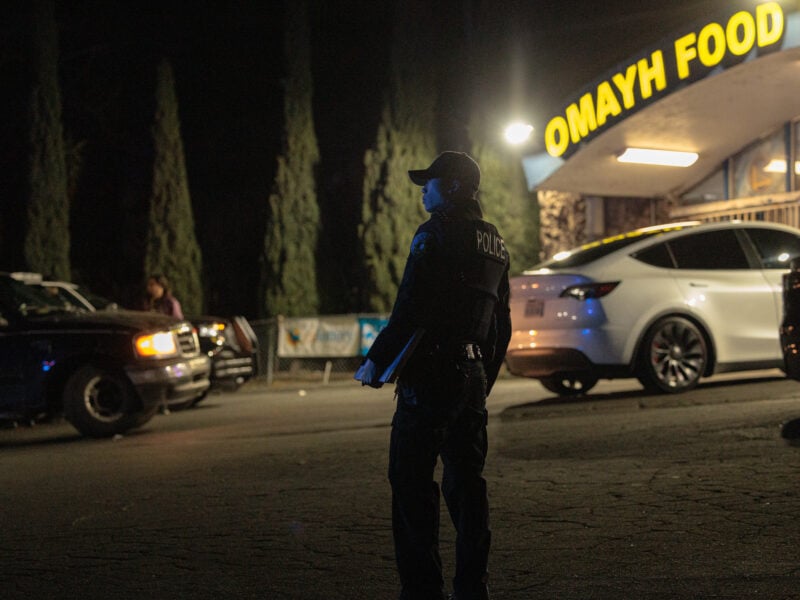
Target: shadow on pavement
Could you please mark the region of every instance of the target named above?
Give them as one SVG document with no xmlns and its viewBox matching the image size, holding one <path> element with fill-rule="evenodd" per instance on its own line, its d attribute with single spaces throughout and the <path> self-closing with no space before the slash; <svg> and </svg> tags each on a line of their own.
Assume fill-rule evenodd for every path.
<svg viewBox="0 0 800 600">
<path fill-rule="evenodd" d="M 651 392 L 644 389 L 629 390 L 617 392 L 601 393 L 591 393 L 572 396 L 553 396 L 538 400 L 518 404 L 506 407 L 500 414 L 501 418 L 515 418 L 524 414 L 530 409 L 561 407 L 575 407 L 615 401 L 638 401 L 641 408 L 657 406 L 647 401 L 658 400 L 658 405 L 671 406 L 692 404 L 692 392 L 696 390 L 701 391 L 730 386 L 760 385 L 771 382 L 786 381 L 784 376 L 768 376 L 766 377 L 752 377 L 701 382 L 695 389 L 684 393 L 674 394 Z M 798 442 L 800 446 L 800 419 L 798 419 Z M 646 404 L 640 401 L 646 400 Z"/>
<path fill-rule="evenodd" d="M 45 438 L 39 437 L 33 438 L 30 433 L 17 430 L 13 431 L 8 430 L 7 433 L 12 435 L 21 434 L 23 437 L 11 439 L 0 439 L 0 449 L 7 448 L 41 447 L 51 445 L 61 445 L 90 440 L 93 438 L 86 438 L 77 433 L 71 434 L 61 434 Z"/>
<path fill-rule="evenodd" d="M 66 431 L 61 431 L 58 424 L 48 423 L 43 423 L 30 426 L 10 427 L 0 431 L 0 450 L 7 448 L 15 448 L 60 446 L 79 443 L 107 443 L 115 441 L 116 437 L 96 438 L 83 436 L 76 431 L 71 430 L 71 426 L 65 425 Z M 125 439 L 146 434 L 145 430 L 133 429 L 124 434 Z"/>
<path fill-rule="evenodd" d="M 783 423 L 781 430 L 781 437 L 790 445 L 800 447 L 800 418 L 796 418 Z"/>
</svg>

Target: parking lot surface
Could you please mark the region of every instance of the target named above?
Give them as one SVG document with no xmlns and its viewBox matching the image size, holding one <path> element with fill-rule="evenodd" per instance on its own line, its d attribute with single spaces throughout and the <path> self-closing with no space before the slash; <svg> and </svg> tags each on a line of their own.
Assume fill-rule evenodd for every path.
<svg viewBox="0 0 800 600">
<path fill-rule="evenodd" d="M 61 423 L 0 432 L 0 549 L 3 598 L 136 598 L 391 599 L 398 592 L 392 552 L 387 467 L 391 390 L 367 390 L 345 381 L 324 387 L 270 389 L 253 385 L 235 394 L 214 395 L 191 411 L 158 416 L 141 431 L 113 440 L 86 440 Z M 494 599 L 743 598 L 800 598 L 800 488 L 797 483 L 800 449 L 780 438 L 780 423 L 800 415 L 800 384 L 776 376 L 713 381 L 679 397 L 646 396 L 634 385 L 600 384 L 589 398 L 567 401 L 551 397 L 532 381 L 504 380 L 495 388 L 490 409 L 490 452 L 487 466 L 493 534 L 490 586 Z M 453 529 L 443 512 L 441 543 L 447 576 L 453 570 Z"/>
</svg>

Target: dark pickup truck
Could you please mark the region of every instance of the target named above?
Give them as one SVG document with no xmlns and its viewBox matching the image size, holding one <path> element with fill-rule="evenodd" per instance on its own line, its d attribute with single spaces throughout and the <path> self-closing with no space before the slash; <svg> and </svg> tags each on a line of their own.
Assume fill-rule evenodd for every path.
<svg viewBox="0 0 800 600">
<path fill-rule="evenodd" d="M 191 404 L 206 393 L 209 386 L 210 362 L 208 356 L 200 352 L 197 334 L 191 323 L 172 319 L 162 315 L 131 311 L 89 312 L 69 309 L 59 300 L 40 288 L 26 285 L 7 274 L 0 274 L 0 421 L 35 420 L 62 415 L 82 434 L 95 437 L 112 436 L 145 424 L 162 405 Z"/>
<path fill-rule="evenodd" d="M 257 374 L 258 339 L 249 322 L 244 316 L 239 315 L 228 318 L 213 316 L 193 316 L 186 319 L 197 329 L 200 351 L 211 359 L 211 389 L 237 390 L 242 384 Z M 68 307 L 92 311 L 118 310 L 117 304 L 71 282 L 57 281 L 44 281 L 40 273 L 17 272 L 11 273 L 12 277 L 29 285 L 45 289 Z M 204 396 L 199 396 L 194 403 L 201 401 Z"/>
</svg>

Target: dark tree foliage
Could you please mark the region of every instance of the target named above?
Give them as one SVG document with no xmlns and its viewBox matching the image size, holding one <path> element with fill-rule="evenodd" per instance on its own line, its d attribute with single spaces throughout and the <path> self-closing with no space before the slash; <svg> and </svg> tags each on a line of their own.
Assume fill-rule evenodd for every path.
<svg viewBox="0 0 800 600">
<path fill-rule="evenodd" d="M 508 150 L 476 142 L 473 146 L 473 155 L 481 166 L 482 176 L 480 199 L 485 219 L 495 224 L 505 241 L 511 260 L 511 274 L 517 274 L 539 262 L 539 209 L 535 192 L 528 192 L 519 155 Z"/>
<path fill-rule="evenodd" d="M 0 138 L 3 142 L 0 146 L 0 253 L 4 269 L 9 270 L 20 270 L 26 268 L 23 252 L 30 170 L 29 153 L 30 124 L 28 119 L 19 117 L 30 112 L 30 95 L 32 83 L 32 58 L 31 25 L 33 21 L 29 5 L 18 2 L 12 5 L 20 10 L 6 9 L 0 23 L 0 76 L 3 92 L 0 96 L 0 111 L 9 118 L 0 119 Z"/>
<path fill-rule="evenodd" d="M 401 0 L 396 3 L 391 55 L 391 78 L 389 96 L 385 105 L 375 144 L 365 155 L 364 197 L 360 233 L 366 268 L 366 279 L 362 287 L 361 310 L 385 312 L 391 309 L 403 271 L 414 230 L 427 218 L 421 203 L 421 190 L 409 180 L 407 170 L 427 167 L 436 155 L 436 140 L 437 70 L 435 66 L 435 47 L 433 6 L 424 0 Z"/>
<path fill-rule="evenodd" d="M 145 254 L 145 274 L 165 274 L 171 283 L 173 293 L 181 303 L 185 314 L 190 315 L 200 314 L 204 307 L 203 289 L 201 283 L 201 252 L 197 242 L 178 114 L 178 105 L 172 68 L 168 61 L 162 61 L 158 68 L 156 87 L 156 105 L 155 122 L 153 127 L 154 155 L 153 176 Z"/>
<path fill-rule="evenodd" d="M 486 219 L 494 223 L 504 238 L 509 251 L 512 274 L 517 274 L 539 262 L 540 239 L 539 234 L 539 209 L 536 194 L 528 190 L 521 162 L 522 152 L 509 146 L 502 137 L 502 129 L 520 108 L 521 101 L 517 90 L 521 86 L 522 74 L 516 67 L 521 51 L 514 41 L 522 37 L 513 18 L 520 10 L 497 11 L 495 3 L 484 0 L 474 4 L 474 18 L 467 32 L 469 43 L 464 45 L 465 63 L 470 65 L 467 79 L 472 91 L 470 126 L 471 152 L 481 166 L 482 178 L 480 198 Z M 509 68 L 497 70 L 497 56 L 503 57 Z M 487 110 L 487 106 L 495 106 L 495 111 Z M 508 7 L 520 4 L 515 0 Z"/>
<path fill-rule="evenodd" d="M 53 3 L 49 0 L 37 0 L 34 4 L 34 84 L 31 98 L 30 113 L 31 120 L 29 138 L 30 146 L 29 195 L 23 251 L 27 268 L 57 279 L 67 280 L 71 279 L 68 185 L 62 118 L 62 111 L 57 69 L 58 61 L 58 42 Z"/>
<path fill-rule="evenodd" d="M 319 236 L 320 213 L 317 201 L 315 171 L 320 158 L 313 120 L 308 16 L 306 2 L 288 2 L 286 8 L 285 53 L 287 68 L 285 85 L 283 150 L 278 158 L 276 177 L 268 201 L 268 218 L 264 243 L 263 277 L 265 314 L 290 316 L 313 315 L 317 313 L 319 304 L 315 258 Z"/>
<path fill-rule="evenodd" d="M 80 177 L 85 165 L 85 154 L 86 140 L 77 141 L 69 136 L 65 136 L 64 142 L 65 156 L 65 163 L 67 187 L 67 194 L 71 207 L 73 204 L 73 198 L 75 197 Z"/>
<path fill-rule="evenodd" d="M 362 280 L 361 245 L 358 231 L 362 216 L 365 150 L 373 145 L 382 110 L 382 100 L 389 78 L 388 68 L 390 51 L 388 42 L 392 28 L 392 12 L 389 8 L 393 0 L 372 0 L 359 3 L 357 10 L 349 10 L 343 19 L 342 2 L 310 2 L 314 93 L 314 116 L 321 157 L 317 180 L 321 217 L 320 246 L 317 266 L 322 314 L 351 313 L 360 309 L 359 289 Z"/>
</svg>

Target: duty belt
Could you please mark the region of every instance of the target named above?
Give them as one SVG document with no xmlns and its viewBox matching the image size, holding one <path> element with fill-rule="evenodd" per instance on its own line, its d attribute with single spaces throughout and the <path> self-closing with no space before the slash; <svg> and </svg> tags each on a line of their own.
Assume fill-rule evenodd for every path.
<svg viewBox="0 0 800 600">
<path fill-rule="evenodd" d="M 455 345 L 455 355 L 458 360 L 479 360 L 483 359 L 480 347 L 477 343 L 459 343 Z"/>
</svg>

